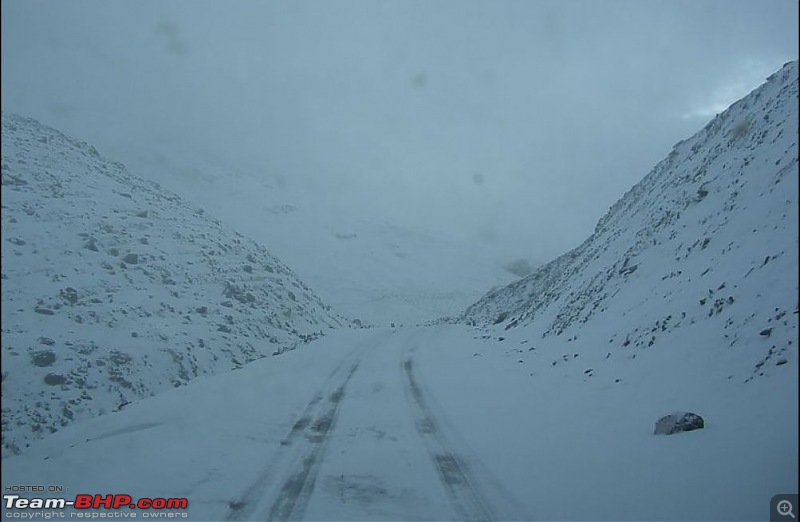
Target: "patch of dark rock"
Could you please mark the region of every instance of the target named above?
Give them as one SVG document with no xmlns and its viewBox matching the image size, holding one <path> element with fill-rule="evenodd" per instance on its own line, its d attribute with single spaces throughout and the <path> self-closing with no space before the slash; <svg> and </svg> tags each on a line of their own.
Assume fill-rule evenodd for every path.
<svg viewBox="0 0 800 522">
<path fill-rule="evenodd" d="M 49 346 L 53 346 L 55 344 L 55 340 L 52 339 L 47 337 L 39 337 L 38 340 L 39 343 L 42 344 Z"/>
<path fill-rule="evenodd" d="M 206 306 L 196 307 L 196 312 L 202 315 L 206 315 L 208 313 L 208 309 Z"/>
<path fill-rule="evenodd" d="M 683 431 L 691 431 L 704 428 L 705 426 L 704 420 L 700 415 L 690 412 L 678 411 L 662 417 L 656 422 L 654 432 L 656 435 L 660 434 L 669 435 Z"/>
<path fill-rule="evenodd" d="M 71 287 L 68 287 L 60 290 L 60 297 L 65 301 L 71 305 L 77 304 L 78 300 L 78 295 L 77 290 Z"/>
<path fill-rule="evenodd" d="M 229 503 L 229 508 L 234 511 L 238 511 L 245 507 L 246 506 L 246 502 L 242 501 L 232 501 L 230 502 Z"/>
<path fill-rule="evenodd" d="M 51 366 L 55 363 L 56 359 L 56 354 L 51 350 L 42 350 L 34 352 L 31 356 L 31 359 L 33 364 L 38 367 L 46 367 Z"/>
<path fill-rule="evenodd" d="M 138 264 L 139 260 L 138 259 L 138 255 L 134 253 L 129 253 L 123 258 L 123 262 L 129 264 Z"/>
<path fill-rule="evenodd" d="M 766 337 L 769 337 L 773 328 L 767 328 L 758 333 L 760 334 L 759 335 Z"/>
<path fill-rule="evenodd" d="M 504 322 L 507 318 L 509 314 L 507 313 L 509 312 L 501 312 L 494 321 L 493 324 L 498 324 Z"/>
<path fill-rule="evenodd" d="M 39 307 L 37 307 L 33 310 L 37 313 L 45 315 L 49 315 L 51 316 L 55 314 L 56 313 L 52 310 L 45 308 Z"/>
<path fill-rule="evenodd" d="M 2 185 L 15 186 L 23 186 L 28 184 L 27 181 L 15 176 L 3 172 L 2 181 Z"/>
<path fill-rule="evenodd" d="M 136 214 L 137 217 L 142 218 L 147 218 L 148 216 L 148 212 L 149 211 L 145 210 L 137 213 Z"/>
<path fill-rule="evenodd" d="M 784 358 L 783 358 L 776 360 L 776 366 L 779 366 L 784 365 L 788 363 L 788 360 Z"/>
<path fill-rule="evenodd" d="M 44 378 L 44 382 L 49 385 L 54 386 L 65 384 L 67 379 L 64 375 L 59 374 L 49 373 Z"/>
<path fill-rule="evenodd" d="M 224 297 L 233 298 L 240 302 L 244 304 L 253 303 L 256 299 L 254 295 L 240 288 L 235 285 L 230 283 L 226 283 L 226 286 L 223 292 Z"/>
<path fill-rule="evenodd" d="M 115 350 L 110 353 L 109 360 L 110 362 L 116 365 L 124 365 L 129 363 L 133 358 L 126 353 Z"/>
<path fill-rule="evenodd" d="M 26 243 L 23 239 L 14 237 L 15 238 L 9 238 L 8 241 L 15 245 L 20 246 L 25 245 Z"/>
</svg>

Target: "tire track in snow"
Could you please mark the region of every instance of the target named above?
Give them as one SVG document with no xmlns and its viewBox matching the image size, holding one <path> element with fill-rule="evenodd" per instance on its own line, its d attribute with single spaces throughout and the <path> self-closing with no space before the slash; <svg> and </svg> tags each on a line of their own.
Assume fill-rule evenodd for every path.
<svg viewBox="0 0 800 522">
<path fill-rule="evenodd" d="M 356 361 L 350 368 L 344 381 L 328 398 L 328 404 L 324 404 L 317 416 L 304 431 L 306 446 L 303 451 L 302 462 L 300 469 L 285 479 L 278 495 L 267 512 L 267 520 L 292 520 L 302 518 L 314 488 L 322 458 L 328 445 L 329 435 L 333 431 L 341 403 L 345 396 L 346 386 L 352 376 L 358 368 L 360 361 Z"/>
<path fill-rule="evenodd" d="M 302 518 L 314 488 L 320 464 L 328 445 L 329 436 L 334 429 L 340 406 L 345 397 L 347 384 L 358 368 L 361 360 L 368 349 L 385 341 L 386 334 L 375 340 L 363 343 L 347 354 L 328 376 L 325 383 L 306 406 L 287 434 L 280 442 L 280 447 L 269 463 L 240 499 L 229 503 L 229 512 L 226 521 L 235 521 L 255 519 L 285 520 Z"/>
<path fill-rule="evenodd" d="M 451 447 L 440 429 L 437 421 L 415 376 L 413 359 L 410 355 L 402 361 L 401 366 L 405 379 L 407 398 L 414 417 L 417 431 L 423 440 L 442 484 L 460 520 L 495 520 L 494 513 L 479 490 L 468 466 Z"/>
</svg>

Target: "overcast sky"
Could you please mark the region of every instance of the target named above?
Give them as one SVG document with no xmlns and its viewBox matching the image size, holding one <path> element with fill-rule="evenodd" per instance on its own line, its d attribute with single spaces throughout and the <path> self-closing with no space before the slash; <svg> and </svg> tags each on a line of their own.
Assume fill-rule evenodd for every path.
<svg viewBox="0 0 800 522">
<path fill-rule="evenodd" d="M 134 167 L 161 157 L 175 162 L 196 160 L 263 177 L 277 187 L 325 197 L 360 214 L 433 229 L 489 243 L 513 255 L 544 261 L 580 244 L 611 204 L 668 154 L 673 144 L 701 129 L 712 116 L 754 88 L 786 61 L 798 59 L 797 0 L 577 1 L 366 0 L 270 1 L 52 1 L 2 0 L 2 107 L 32 117 L 96 144 L 101 151 Z"/>
</svg>

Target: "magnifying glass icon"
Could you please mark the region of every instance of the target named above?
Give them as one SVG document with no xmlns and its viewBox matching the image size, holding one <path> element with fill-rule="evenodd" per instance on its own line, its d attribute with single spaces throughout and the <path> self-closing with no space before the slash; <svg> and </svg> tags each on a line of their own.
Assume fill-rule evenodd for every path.
<svg viewBox="0 0 800 522">
<path fill-rule="evenodd" d="M 791 503 L 787 500 L 781 500 L 777 505 L 777 510 L 779 515 L 784 516 L 791 516 L 792 519 L 796 519 L 796 518 L 793 512 L 793 507 Z"/>
</svg>

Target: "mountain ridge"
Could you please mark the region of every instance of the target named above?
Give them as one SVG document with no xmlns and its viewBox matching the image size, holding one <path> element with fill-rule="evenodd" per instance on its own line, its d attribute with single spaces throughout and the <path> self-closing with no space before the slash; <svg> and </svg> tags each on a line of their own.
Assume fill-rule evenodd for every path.
<svg viewBox="0 0 800 522">
<path fill-rule="evenodd" d="M 30 118 L 3 112 L 2 196 L 3 386 L 3 452 L 19 453 L 28 442 L 78 420 L 111 411 L 172 386 L 180 386 L 197 377 L 234 369 L 259 358 L 281 352 L 324 334 L 327 330 L 351 324 L 333 311 L 285 265 L 262 246 L 237 233 L 159 185 L 131 174 L 122 164 L 103 158 L 92 145 L 73 139 Z"/>
<path fill-rule="evenodd" d="M 792 290 L 797 291 L 796 273 L 791 267 L 797 261 L 797 126 L 797 62 L 790 62 L 768 78 L 766 83 L 719 115 L 692 137 L 677 143 L 670 154 L 614 204 L 583 243 L 520 280 L 492 291 L 468 308 L 456 319 L 473 325 L 499 325 L 506 329 L 535 323 L 540 326 L 542 337 L 567 333 L 606 311 L 612 297 L 632 289 L 634 280 L 676 305 L 677 313 L 669 318 L 674 326 L 676 316 L 689 314 L 691 301 L 712 307 L 709 318 L 736 301 L 731 282 L 743 279 L 778 258 Z M 765 246 L 753 239 L 758 229 L 743 237 L 741 228 L 764 220 L 775 222 L 775 230 L 787 231 L 785 236 L 765 230 L 760 233 L 773 236 L 771 244 Z M 774 299 L 778 314 L 798 309 L 790 293 L 782 292 L 779 299 Z M 688 296 L 692 278 L 708 288 L 709 295 Z M 660 283 L 684 279 L 687 284 L 678 289 Z M 774 204 L 760 206 L 756 200 L 766 197 Z M 655 307 L 654 300 L 642 298 L 641 305 Z M 724 297 L 714 294 L 729 285 Z"/>
</svg>

